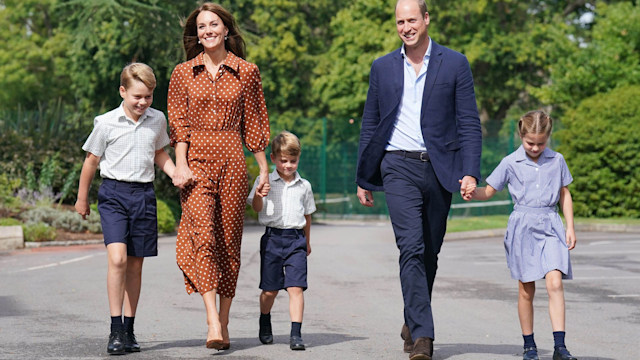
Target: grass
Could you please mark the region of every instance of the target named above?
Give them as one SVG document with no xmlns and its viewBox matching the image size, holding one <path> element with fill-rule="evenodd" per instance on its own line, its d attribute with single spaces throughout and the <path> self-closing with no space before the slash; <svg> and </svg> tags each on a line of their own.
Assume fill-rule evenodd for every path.
<svg viewBox="0 0 640 360">
<path fill-rule="evenodd" d="M 489 216 L 469 217 L 458 217 L 449 219 L 447 225 L 447 232 L 453 232 L 472 231 L 490 229 L 506 228 L 509 215 L 487 215 Z"/>
<path fill-rule="evenodd" d="M 456 232 L 481 230 L 506 228 L 509 215 L 488 215 L 490 216 L 468 217 L 457 217 L 448 220 L 447 228 L 447 232 Z M 633 225 L 640 225 L 640 219 L 634 218 L 611 218 L 607 219 L 589 218 L 575 218 L 574 220 L 575 224 L 610 224 Z"/>
</svg>

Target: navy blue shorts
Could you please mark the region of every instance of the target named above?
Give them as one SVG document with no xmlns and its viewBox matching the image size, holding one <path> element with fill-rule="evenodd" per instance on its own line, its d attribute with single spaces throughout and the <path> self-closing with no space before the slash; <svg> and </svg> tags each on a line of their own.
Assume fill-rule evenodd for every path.
<svg viewBox="0 0 640 360">
<path fill-rule="evenodd" d="M 98 205 L 105 245 L 112 243 L 125 243 L 127 247 L 127 255 L 139 257 L 157 256 L 157 242 L 158 238 L 157 221 L 157 206 L 153 183 L 131 183 L 104 178 L 98 192 Z"/>
<path fill-rule="evenodd" d="M 262 237 L 260 246 L 261 264 L 261 278 L 259 288 L 266 291 L 274 291 L 284 289 L 291 287 L 300 287 L 306 290 L 307 286 L 307 241 L 303 230 L 299 229 L 279 229 L 267 227 L 265 233 Z"/>
</svg>

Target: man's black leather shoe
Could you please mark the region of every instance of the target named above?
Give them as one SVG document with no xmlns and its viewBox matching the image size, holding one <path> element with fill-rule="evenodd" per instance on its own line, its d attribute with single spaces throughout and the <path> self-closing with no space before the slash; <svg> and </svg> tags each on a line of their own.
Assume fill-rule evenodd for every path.
<svg viewBox="0 0 640 360">
<path fill-rule="evenodd" d="M 272 329 L 270 321 L 266 322 L 260 321 L 259 330 L 259 340 L 260 340 L 262 344 L 269 344 L 273 343 L 273 340 Z"/>
<path fill-rule="evenodd" d="M 523 356 L 523 360 L 539 360 L 537 349 L 536 347 L 527 347 L 525 348 L 524 349 Z"/>
<path fill-rule="evenodd" d="M 125 351 L 128 352 L 138 352 L 140 351 L 140 347 L 134 334 L 133 331 L 125 331 L 124 336 L 124 343 Z"/>
<path fill-rule="evenodd" d="M 120 355 L 125 354 L 124 333 L 122 330 L 116 330 L 111 332 L 109 339 L 107 351 L 109 354 L 116 355 Z"/>
<path fill-rule="evenodd" d="M 556 347 L 553 354 L 553 360 L 577 360 L 577 358 L 573 357 L 567 349 L 566 347 Z"/>
<path fill-rule="evenodd" d="M 306 349 L 303 341 L 301 337 L 297 336 L 291 336 L 290 339 L 290 349 L 293 350 L 304 350 Z"/>
</svg>

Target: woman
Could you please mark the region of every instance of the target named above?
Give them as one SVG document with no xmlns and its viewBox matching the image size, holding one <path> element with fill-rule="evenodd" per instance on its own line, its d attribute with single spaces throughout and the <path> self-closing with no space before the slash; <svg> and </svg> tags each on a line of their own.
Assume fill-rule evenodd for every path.
<svg viewBox="0 0 640 360">
<path fill-rule="evenodd" d="M 269 192 L 268 167 L 264 151 L 269 142 L 269 122 L 258 67 L 244 60 L 244 41 L 239 33 L 233 16 L 219 4 L 205 3 L 192 12 L 185 23 L 183 41 L 187 61 L 176 66 L 171 76 L 168 97 L 168 110 L 171 133 L 171 145 L 175 146 L 176 162 L 174 184 L 181 187 L 182 216 L 177 237 L 176 250 L 177 264 L 183 272 L 187 293 L 199 292 L 203 298 L 207 314 L 208 330 L 206 348 L 226 349 L 230 347 L 228 328 L 230 306 L 234 296 L 240 264 L 240 250 L 246 198 L 248 194 L 248 179 L 242 143 L 253 153 L 260 169 L 259 191 L 265 195 Z M 220 295 L 219 312 L 216 306 L 216 293 Z"/>
</svg>

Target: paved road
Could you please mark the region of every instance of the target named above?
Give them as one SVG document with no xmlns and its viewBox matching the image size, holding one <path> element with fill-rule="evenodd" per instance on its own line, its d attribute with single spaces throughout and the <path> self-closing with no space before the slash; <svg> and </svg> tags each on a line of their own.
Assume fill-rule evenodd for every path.
<svg viewBox="0 0 640 360">
<path fill-rule="evenodd" d="M 246 227 L 243 248 L 243 263 L 230 326 L 233 347 L 228 351 L 215 352 L 204 347 L 206 328 L 203 305 L 199 295 L 187 296 L 174 260 L 174 236 L 160 239 L 160 256 L 146 260 L 143 275 L 143 290 L 135 327 L 143 352 L 126 355 L 125 359 L 210 359 L 214 356 L 227 359 L 406 359 L 399 334 L 402 323 L 402 303 L 397 272 L 397 254 L 390 226 L 382 223 L 363 226 L 342 224 L 318 225 L 312 229 L 313 251 L 309 260 L 309 290 L 305 293 L 306 305 L 303 336 L 308 346 L 307 352 L 293 352 L 288 349 L 289 324 L 286 293 L 279 295 L 272 313 L 276 344 L 268 346 L 261 345 L 257 338 L 259 260 L 258 246 L 261 227 Z M 38 249 L 0 253 L 0 359 L 106 359 L 106 339 L 109 327 L 105 286 L 106 256 L 102 244 Z M 435 360 L 482 359 L 488 360 L 517 359 L 521 356 L 521 339 L 516 310 L 517 287 L 506 268 L 500 235 L 475 239 L 448 239 L 443 248 L 433 299 L 436 327 Z M 575 280 L 565 282 L 567 309 L 567 346 L 581 360 L 640 359 L 637 341 L 640 325 L 640 234 L 618 233 L 578 233 L 579 245 L 572 253 Z M 535 304 L 536 338 L 542 359 L 550 359 L 553 347 L 544 282 L 538 282 L 539 289 Z"/>
</svg>

